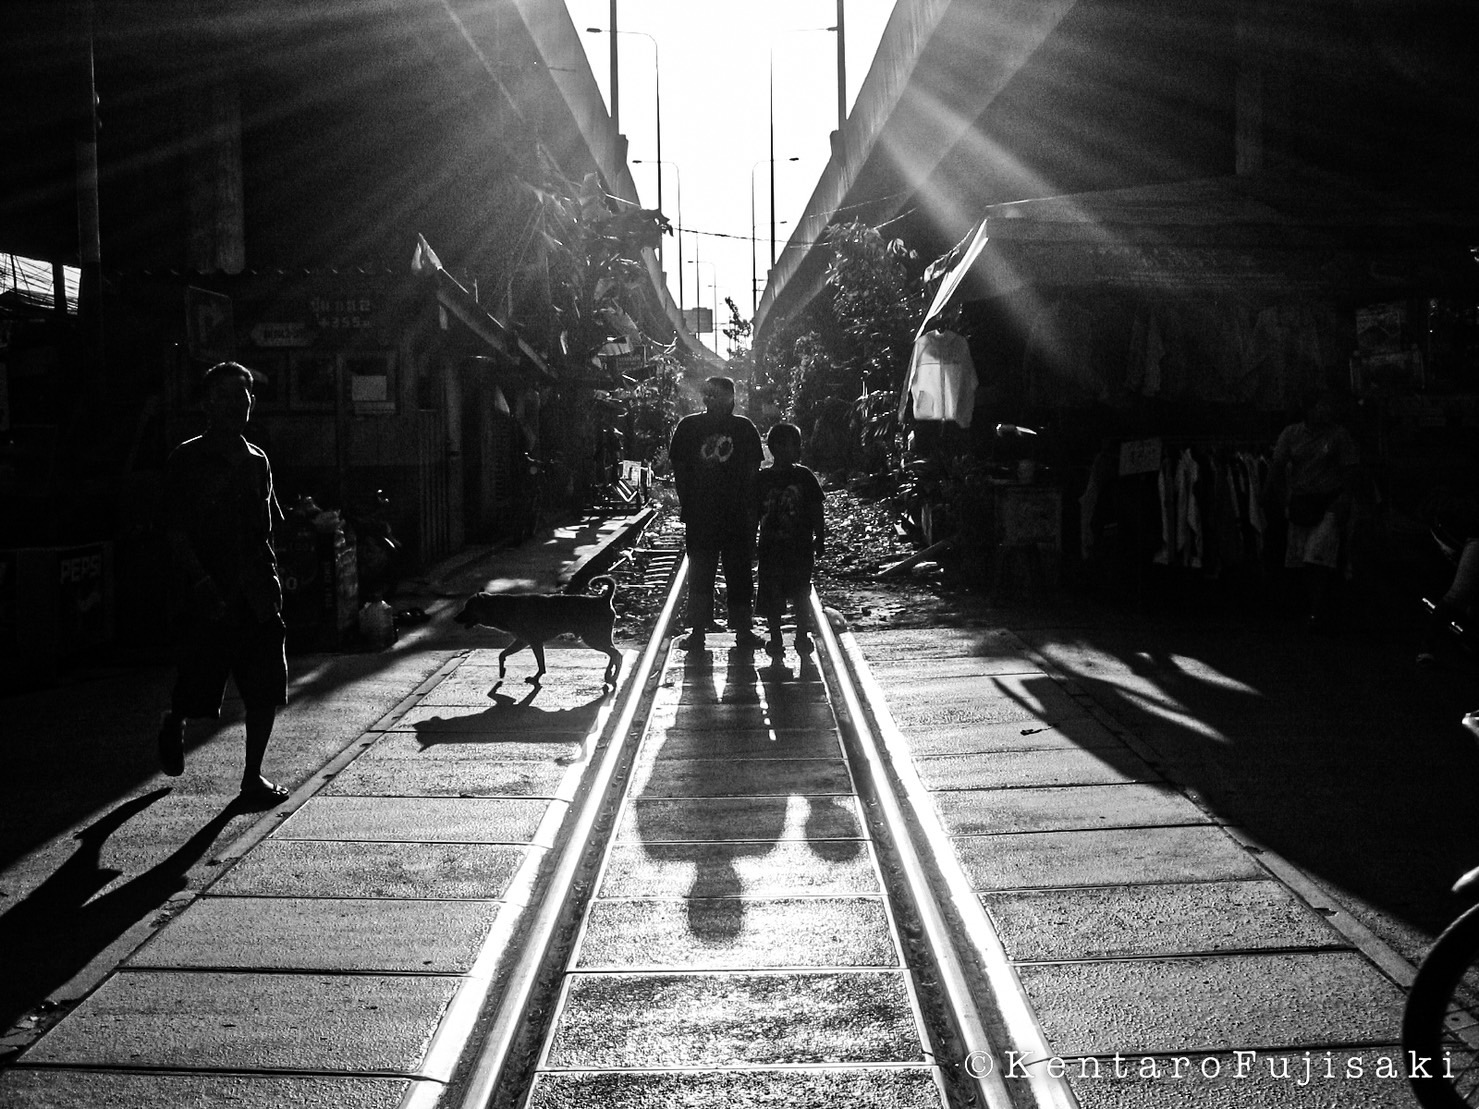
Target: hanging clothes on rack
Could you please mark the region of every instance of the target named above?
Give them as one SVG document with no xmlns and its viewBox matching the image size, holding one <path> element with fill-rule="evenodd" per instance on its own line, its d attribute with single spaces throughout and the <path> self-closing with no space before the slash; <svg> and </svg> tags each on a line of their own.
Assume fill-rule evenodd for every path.
<svg viewBox="0 0 1479 1109">
<path fill-rule="evenodd" d="M 967 340 L 957 333 L 941 330 L 923 333 L 915 342 L 905 386 L 902 392 L 898 413 L 900 420 L 908 413 L 917 421 L 953 422 L 962 428 L 970 428 L 978 380 Z"/>
<path fill-rule="evenodd" d="M 1192 445 L 1168 443 L 1156 480 L 1159 544 L 1151 558 L 1155 564 L 1186 570 L 1194 570 L 1212 578 L 1259 560 L 1266 523 L 1258 495 L 1262 487 L 1259 468 L 1266 467 L 1266 460 L 1237 449 L 1234 443 L 1199 441 Z"/>
<path fill-rule="evenodd" d="M 1117 477 L 1118 454 L 1101 448 L 1092 463 L 1084 490 L 1079 499 L 1080 513 L 1080 555 L 1085 561 L 1093 556 L 1095 546 L 1104 529 L 1109 506 L 1109 494 Z"/>
<path fill-rule="evenodd" d="M 1195 568 L 1201 568 L 1203 538 L 1202 511 L 1197 491 L 1200 468 L 1191 448 L 1182 451 L 1177 461 L 1174 476 L 1174 488 L 1176 508 L 1176 546 L 1173 564 Z"/>
<path fill-rule="evenodd" d="M 1163 565 L 1176 565 L 1176 511 L 1175 464 L 1168 453 L 1162 460 L 1157 475 L 1157 486 L 1160 520 L 1161 546 L 1152 559 L 1155 563 Z"/>
<path fill-rule="evenodd" d="M 1236 458 L 1238 477 L 1239 505 L 1252 555 L 1258 558 L 1262 558 L 1267 522 L 1262 505 L 1261 492 L 1266 482 L 1267 466 L 1266 459 L 1244 452 L 1239 452 Z"/>
<path fill-rule="evenodd" d="M 1207 475 L 1208 487 L 1207 537 L 1204 547 L 1204 570 L 1209 577 L 1218 577 L 1240 565 L 1244 557 L 1242 523 L 1237 508 L 1237 498 L 1233 480 L 1233 466 L 1225 451 L 1211 455 Z"/>
</svg>

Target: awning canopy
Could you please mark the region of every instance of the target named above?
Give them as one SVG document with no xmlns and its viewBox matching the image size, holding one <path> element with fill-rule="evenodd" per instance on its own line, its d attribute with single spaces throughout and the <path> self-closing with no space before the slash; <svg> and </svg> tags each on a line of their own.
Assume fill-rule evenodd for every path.
<svg viewBox="0 0 1479 1109">
<path fill-rule="evenodd" d="M 1479 282 L 1473 251 L 1479 247 L 1479 210 L 1428 206 L 1339 189 L 1323 182 L 1239 177 L 1048 198 L 991 206 L 965 239 L 931 267 L 944 273 L 921 331 L 960 302 L 1006 295 L 1022 288 L 1112 288 L 1161 292 L 1233 292 L 1251 295 L 1392 293 L 1405 289 L 1473 289 Z"/>
<path fill-rule="evenodd" d="M 495 350 L 511 360 L 523 360 L 537 377 L 552 383 L 556 378 L 539 354 L 514 331 L 484 309 L 472 294 L 447 272 L 425 238 L 418 234 L 411 266 L 414 275 L 434 281 L 438 302 Z"/>
</svg>

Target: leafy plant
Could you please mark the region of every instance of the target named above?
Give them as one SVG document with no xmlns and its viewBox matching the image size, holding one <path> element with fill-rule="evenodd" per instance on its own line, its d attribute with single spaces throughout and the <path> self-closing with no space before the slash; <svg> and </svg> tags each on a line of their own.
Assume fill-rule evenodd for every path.
<svg viewBox="0 0 1479 1109">
<path fill-rule="evenodd" d="M 829 227 L 823 237 L 830 254 L 824 289 L 801 318 L 780 327 L 755 370 L 756 388 L 765 400 L 802 428 L 808 439 L 808 454 L 819 467 L 880 473 L 897 465 L 896 420 L 892 417 L 923 302 L 917 257 L 899 240 L 886 240 L 877 229 L 856 222 Z"/>
<path fill-rule="evenodd" d="M 725 302 L 730 312 L 730 320 L 720 329 L 729 341 L 729 353 L 732 357 L 745 346 L 752 330 L 752 322 L 742 318 L 739 309 L 731 297 L 725 296 Z"/>
<path fill-rule="evenodd" d="M 681 363 L 674 352 L 663 350 L 650 360 L 650 370 L 647 376 L 639 380 L 626 378 L 622 386 L 612 391 L 611 397 L 622 405 L 626 415 L 629 457 L 653 460 L 663 449 L 680 414 L 678 382 L 682 371 Z"/>
<path fill-rule="evenodd" d="M 894 391 L 882 388 L 871 391 L 864 391 L 853 404 L 852 425 L 861 447 L 865 472 L 874 475 L 886 473 L 895 469 L 898 458 L 898 398 Z"/>
<path fill-rule="evenodd" d="M 831 295 L 833 314 L 851 346 L 842 359 L 858 376 L 862 385 L 881 388 L 896 382 L 908 358 L 914 331 L 923 307 L 919 278 L 912 265 L 918 259 L 900 239 L 886 240 L 878 230 L 858 222 L 829 227 L 822 239 L 832 253 L 825 282 Z"/>
<path fill-rule="evenodd" d="M 655 247 L 662 233 L 671 233 L 669 224 L 659 211 L 639 208 L 608 195 L 593 172 L 577 182 L 565 176 L 542 151 L 537 170 L 520 183 L 529 208 L 528 230 L 519 248 L 515 282 L 519 320 L 544 331 L 547 349 L 560 349 L 571 362 L 588 363 L 638 303 L 649 277 L 641 253 L 642 247 Z"/>
</svg>

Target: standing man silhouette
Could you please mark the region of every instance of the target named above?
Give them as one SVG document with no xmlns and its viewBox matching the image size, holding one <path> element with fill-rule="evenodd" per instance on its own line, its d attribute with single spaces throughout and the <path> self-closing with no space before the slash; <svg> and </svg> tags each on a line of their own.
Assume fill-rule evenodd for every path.
<svg viewBox="0 0 1479 1109">
<path fill-rule="evenodd" d="M 254 401 L 252 372 L 237 363 L 227 362 L 209 368 L 203 381 L 207 432 L 178 446 L 168 459 L 166 474 L 166 530 L 174 565 L 185 591 L 186 609 L 175 688 L 158 735 L 158 752 L 163 771 L 172 777 L 183 773 L 186 719 L 219 717 L 228 675 L 234 677 L 245 709 L 245 754 L 240 798 L 246 803 L 270 807 L 286 799 L 289 791 L 262 776 L 262 766 L 278 708 L 288 702 L 281 589 L 272 541 L 273 525 L 282 518 L 266 453 L 243 438 Z"/>
<path fill-rule="evenodd" d="M 678 645 L 691 651 L 703 649 L 713 614 L 715 577 L 722 558 L 730 624 L 737 648 L 753 650 L 764 646 L 764 640 L 753 632 L 754 600 L 753 564 L 756 534 L 756 477 L 764 455 L 759 435 L 751 421 L 734 413 L 735 389 L 733 379 L 720 376 L 707 378 L 702 392 L 706 411 L 685 416 L 676 426 L 669 451 L 685 530 L 689 569 L 687 608 L 690 630 Z"/>
</svg>

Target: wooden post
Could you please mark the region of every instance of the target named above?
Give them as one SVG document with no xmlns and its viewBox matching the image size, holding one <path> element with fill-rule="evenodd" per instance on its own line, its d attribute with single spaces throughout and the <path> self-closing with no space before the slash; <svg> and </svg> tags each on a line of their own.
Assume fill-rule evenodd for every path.
<svg viewBox="0 0 1479 1109">
<path fill-rule="evenodd" d="M 94 0 L 81 0 L 76 9 L 79 58 L 74 146 L 80 275 L 78 318 L 84 341 L 83 381 L 94 383 L 100 381 L 103 373 L 103 329 L 100 297 L 102 288 L 98 186 L 98 122 L 94 59 Z M 58 309 L 65 314 L 65 294 L 58 297 Z"/>
</svg>

